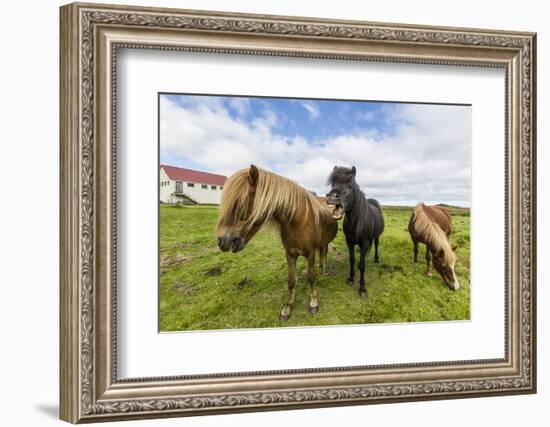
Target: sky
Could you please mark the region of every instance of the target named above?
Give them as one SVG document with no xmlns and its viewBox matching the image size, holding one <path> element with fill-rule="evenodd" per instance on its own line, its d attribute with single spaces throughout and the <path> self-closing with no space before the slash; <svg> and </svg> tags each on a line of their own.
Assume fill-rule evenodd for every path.
<svg viewBox="0 0 550 427">
<path fill-rule="evenodd" d="M 348 167 L 355 166 L 357 170 L 356 180 L 367 197 L 376 198 L 383 204 L 412 206 L 421 201 L 429 204 L 444 203 L 461 206 L 470 206 L 470 171 L 471 107 L 462 105 L 444 105 L 353 101 L 160 94 L 160 161 L 164 164 L 221 174 L 228 176 L 252 164 L 292 179 L 307 189 L 323 196 L 330 190 L 325 182 L 335 165 Z"/>
</svg>

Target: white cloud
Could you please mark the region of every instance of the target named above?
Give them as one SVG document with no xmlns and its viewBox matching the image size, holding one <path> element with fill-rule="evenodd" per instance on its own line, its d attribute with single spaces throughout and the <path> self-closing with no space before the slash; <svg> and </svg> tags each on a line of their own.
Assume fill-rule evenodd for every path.
<svg viewBox="0 0 550 427">
<path fill-rule="evenodd" d="M 307 102 L 300 102 L 301 106 L 305 109 L 306 109 L 309 115 L 310 120 L 314 120 L 318 118 L 320 114 L 319 108 L 315 105 Z"/>
<path fill-rule="evenodd" d="M 229 106 L 235 110 L 240 117 L 244 117 L 249 111 L 250 106 L 250 102 L 248 98 L 232 97 L 229 102 Z"/>
<path fill-rule="evenodd" d="M 223 104 L 211 102 L 182 107 L 163 96 L 161 100 L 161 153 L 170 157 L 190 161 L 206 170 L 228 175 L 253 163 L 293 179 L 306 188 L 323 195 L 329 190 L 325 183 L 334 165 L 356 166 L 358 182 L 368 197 L 375 197 L 383 203 L 413 204 L 419 201 L 442 202 L 469 205 L 470 193 L 470 108 L 461 106 L 413 105 L 391 105 L 380 114 L 381 124 L 391 131 L 355 131 L 326 139 L 312 141 L 302 137 L 290 138 L 276 133 L 275 128 L 279 121 L 276 113 L 268 109 L 249 123 L 233 118 Z"/>
</svg>

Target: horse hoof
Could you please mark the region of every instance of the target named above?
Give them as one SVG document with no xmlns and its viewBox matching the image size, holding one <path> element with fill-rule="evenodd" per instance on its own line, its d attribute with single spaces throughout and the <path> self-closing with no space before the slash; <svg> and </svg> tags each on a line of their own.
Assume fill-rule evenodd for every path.
<svg viewBox="0 0 550 427">
<path fill-rule="evenodd" d="M 290 314 L 285 315 L 281 313 L 279 315 L 279 320 L 282 321 L 287 321 L 289 319 L 290 315 Z"/>
<path fill-rule="evenodd" d="M 347 279 L 347 283 L 349 286 L 353 286 L 354 284 L 354 279 L 349 278 Z"/>
<path fill-rule="evenodd" d="M 426 276 L 428 277 L 432 277 L 433 276 L 432 272 L 426 272 Z"/>
<path fill-rule="evenodd" d="M 311 306 L 310 304 L 309 308 L 309 312 L 313 315 L 315 315 L 318 311 L 319 310 L 319 306 L 318 305 L 316 306 Z"/>
<path fill-rule="evenodd" d="M 459 284 L 456 282 L 455 282 L 451 284 L 447 284 L 447 285 L 450 290 L 457 291 L 459 288 Z"/>
<path fill-rule="evenodd" d="M 365 291 L 359 291 L 360 298 L 364 299 L 365 298 L 367 297 L 367 292 Z"/>
<path fill-rule="evenodd" d="M 374 262 L 377 263 L 379 263 L 379 259 L 377 258 L 375 258 Z"/>
</svg>

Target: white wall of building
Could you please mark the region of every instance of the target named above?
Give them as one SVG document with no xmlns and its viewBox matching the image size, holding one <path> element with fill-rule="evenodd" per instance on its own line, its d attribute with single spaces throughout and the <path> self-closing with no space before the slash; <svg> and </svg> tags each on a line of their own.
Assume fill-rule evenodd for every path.
<svg viewBox="0 0 550 427">
<path fill-rule="evenodd" d="M 159 175 L 159 198 L 161 202 L 168 203 L 173 203 L 172 198 L 171 200 L 171 195 L 174 191 L 174 185 L 165 172 L 161 167 Z M 162 185 L 166 183 L 168 185 Z"/>
<path fill-rule="evenodd" d="M 199 204 L 220 204 L 221 200 L 221 195 L 223 190 L 223 186 L 217 185 L 198 183 L 193 183 L 185 181 L 182 181 L 181 189 L 182 193 Z M 175 189 L 177 185 L 175 180 L 171 180 L 166 173 L 163 168 L 160 168 L 159 183 L 160 189 L 159 196 L 161 202 L 173 204 L 183 201 L 183 197 L 179 196 Z M 167 183 L 169 185 L 162 185 Z"/>
<path fill-rule="evenodd" d="M 212 185 L 208 184 L 195 183 L 191 183 L 183 181 L 182 184 L 182 192 L 198 203 L 201 204 L 220 204 L 222 191 L 218 185 L 214 185 L 215 189 L 211 189 Z M 188 186 L 193 184 L 193 187 Z M 171 181 L 174 183 L 175 187 L 175 181 Z M 204 185 L 207 188 L 203 188 Z"/>
</svg>

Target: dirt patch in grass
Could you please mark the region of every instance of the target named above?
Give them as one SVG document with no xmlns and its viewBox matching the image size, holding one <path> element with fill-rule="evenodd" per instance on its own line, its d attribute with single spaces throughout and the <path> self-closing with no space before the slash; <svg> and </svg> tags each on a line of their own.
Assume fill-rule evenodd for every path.
<svg viewBox="0 0 550 427">
<path fill-rule="evenodd" d="M 344 253 L 338 248 L 332 244 L 329 244 L 329 250 L 328 263 L 327 268 L 329 264 L 330 265 L 331 261 L 334 262 L 339 262 L 344 260 Z M 347 255 L 347 250 L 346 253 Z"/>
<path fill-rule="evenodd" d="M 172 245 L 171 245 L 166 249 L 173 249 L 184 250 L 194 246 L 194 244 L 190 242 L 185 242 L 181 243 L 176 243 Z"/>
<path fill-rule="evenodd" d="M 164 267 L 166 267 L 183 264 L 187 263 L 192 260 L 193 257 L 189 255 L 181 254 L 176 254 L 174 255 L 170 255 L 161 257 L 160 264 L 161 269 Z"/>
<path fill-rule="evenodd" d="M 328 247 L 329 248 L 329 252 L 333 251 L 339 254 L 340 252 L 341 254 L 341 250 L 333 244 L 331 242 Z"/>
<path fill-rule="evenodd" d="M 220 276 L 222 275 L 222 271 L 221 267 L 217 266 L 206 271 L 205 275 L 208 276 Z"/>
<path fill-rule="evenodd" d="M 382 264 L 378 267 L 380 268 L 380 273 L 384 272 L 395 273 L 393 272 L 398 272 L 403 273 L 404 271 L 403 267 L 399 265 L 394 265 Z"/>
<path fill-rule="evenodd" d="M 251 285 L 252 284 L 252 280 L 248 278 L 244 278 L 237 284 L 237 288 L 239 289 L 243 289 L 247 286 Z"/>
<path fill-rule="evenodd" d="M 213 246 L 209 247 L 203 248 L 198 251 L 197 251 L 195 256 L 199 258 L 203 258 L 211 255 L 220 252 L 219 248 L 216 246 Z"/>
<path fill-rule="evenodd" d="M 193 286 L 187 283 L 178 280 L 174 282 L 173 286 L 175 290 L 187 296 L 191 296 L 194 292 Z"/>
</svg>

